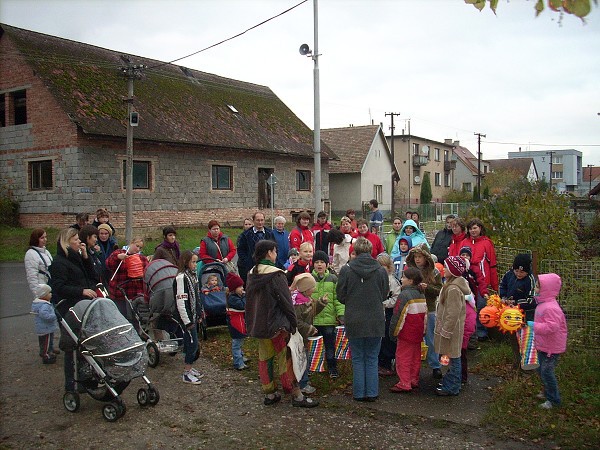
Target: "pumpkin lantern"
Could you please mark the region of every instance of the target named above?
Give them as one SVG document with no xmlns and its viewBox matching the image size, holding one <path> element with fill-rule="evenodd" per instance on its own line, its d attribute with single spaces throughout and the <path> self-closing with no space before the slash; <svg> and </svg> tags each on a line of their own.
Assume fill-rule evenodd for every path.
<svg viewBox="0 0 600 450">
<path fill-rule="evenodd" d="M 499 312 L 497 306 L 486 306 L 480 310 L 479 317 L 480 323 L 484 326 L 488 328 L 494 327 L 498 325 L 499 319 Z"/>
<path fill-rule="evenodd" d="M 500 312 L 500 316 L 498 326 L 501 331 L 506 332 L 514 333 L 523 326 L 524 322 L 524 314 L 520 307 L 511 306 L 505 308 Z"/>
</svg>

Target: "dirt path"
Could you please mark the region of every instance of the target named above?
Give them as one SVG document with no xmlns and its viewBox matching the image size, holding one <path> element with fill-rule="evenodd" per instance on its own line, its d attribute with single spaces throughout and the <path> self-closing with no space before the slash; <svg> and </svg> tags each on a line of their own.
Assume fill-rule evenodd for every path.
<svg viewBox="0 0 600 450">
<path fill-rule="evenodd" d="M 399 397 L 386 391 L 393 380 L 382 380 L 380 401 L 373 403 L 356 403 L 347 395 L 343 394 L 320 398 L 322 406 L 311 410 L 293 408 L 288 398 L 272 408 L 263 406 L 258 380 L 249 380 L 236 371 L 221 369 L 204 358 L 199 359 L 199 368 L 207 374 L 201 386 L 185 385 L 180 381 L 181 355 L 163 358 L 158 368 L 148 370 L 147 374 L 160 390 L 161 400 L 156 407 L 140 408 L 136 400 L 136 391 L 144 383 L 135 379 L 122 396 L 128 408 L 126 415 L 114 423 L 105 422 L 101 413 L 101 403 L 82 394 L 81 409 L 75 414 L 67 412 L 62 405 L 62 354 L 57 365 L 42 366 L 37 355 L 37 340 L 32 331 L 32 319 L 27 316 L 0 319 L 0 406 L 1 410 L 0 447 L 5 448 L 185 448 L 426 448 L 527 448 L 524 442 L 499 442 L 491 440 L 478 424 L 484 407 L 480 400 L 490 384 L 487 380 L 474 381 L 461 396 L 453 398 L 438 398 L 433 395 L 434 381 L 426 382 L 419 394 Z"/>
</svg>

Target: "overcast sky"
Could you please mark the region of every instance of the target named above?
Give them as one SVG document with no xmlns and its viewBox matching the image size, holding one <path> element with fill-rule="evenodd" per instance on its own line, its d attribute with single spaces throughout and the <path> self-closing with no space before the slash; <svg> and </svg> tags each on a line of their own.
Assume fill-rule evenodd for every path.
<svg viewBox="0 0 600 450">
<path fill-rule="evenodd" d="M 600 165 L 600 8 L 594 7 L 584 24 L 577 18 L 566 14 L 559 25 L 559 15 L 548 10 L 535 19 L 533 0 L 500 0 L 496 16 L 487 8 L 481 12 L 459 0 L 319 0 L 319 54 L 321 106 L 321 129 L 383 122 L 385 134 L 390 134 L 388 112 L 396 112 L 396 135 L 407 129 L 406 119 L 410 119 L 412 134 L 440 141 L 450 137 L 477 153 L 475 131 L 488 135 L 482 142 L 483 159 L 507 158 L 508 151 L 575 149 L 584 152 L 583 165 Z M 1 0 L 0 22 L 135 55 L 170 61 L 206 47 L 241 32 L 297 4 L 302 0 L 127 0 Z M 303 42 L 314 48 L 313 1 L 309 0 L 287 13 L 235 39 L 181 61 L 176 64 L 269 87 L 309 126 L 313 127 L 313 61 L 297 52 Z"/>
</svg>

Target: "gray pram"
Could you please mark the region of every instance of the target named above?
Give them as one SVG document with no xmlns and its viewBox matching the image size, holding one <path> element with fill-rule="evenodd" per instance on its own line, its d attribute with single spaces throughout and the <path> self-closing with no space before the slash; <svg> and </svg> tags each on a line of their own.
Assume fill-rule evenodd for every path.
<svg viewBox="0 0 600 450">
<path fill-rule="evenodd" d="M 145 375 L 148 358 L 144 343 L 140 338 L 133 325 L 123 317 L 112 300 L 100 297 L 93 300 L 82 300 L 68 310 L 64 317 L 60 317 L 61 325 L 75 343 L 74 359 L 75 392 L 66 392 L 63 398 L 63 404 L 68 411 L 75 412 L 80 408 L 79 392 L 86 392 L 96 400 L 108 402 L 103 406 L 103 415 L 105 419 L 112 422 L 125 414 L 126 408 L 120 395 L 133 378 L 141 377 L 148 386 L 139 389 L 137 395 L 138 402 L 141 406 L 156 405 L 159 400 L 159 392 Z"/>
</svg>

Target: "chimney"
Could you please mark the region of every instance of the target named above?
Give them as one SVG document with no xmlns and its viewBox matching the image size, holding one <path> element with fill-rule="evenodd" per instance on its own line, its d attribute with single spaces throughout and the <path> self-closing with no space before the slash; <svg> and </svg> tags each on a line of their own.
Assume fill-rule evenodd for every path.
<svg viewBox="0 0 600 450">
<path fill-rule="evenodd" d="M 456 147 L 460 146 L 460 142 L 459 140 L 455 140 L 452 145 L 454 145 Z"/>
<path fill-rule="evenodd" d="M 444 143 L 447 145 L 452 145 L 452 140 L 451 138 L 449 139 L 444 139 Z"/>
</svg>

